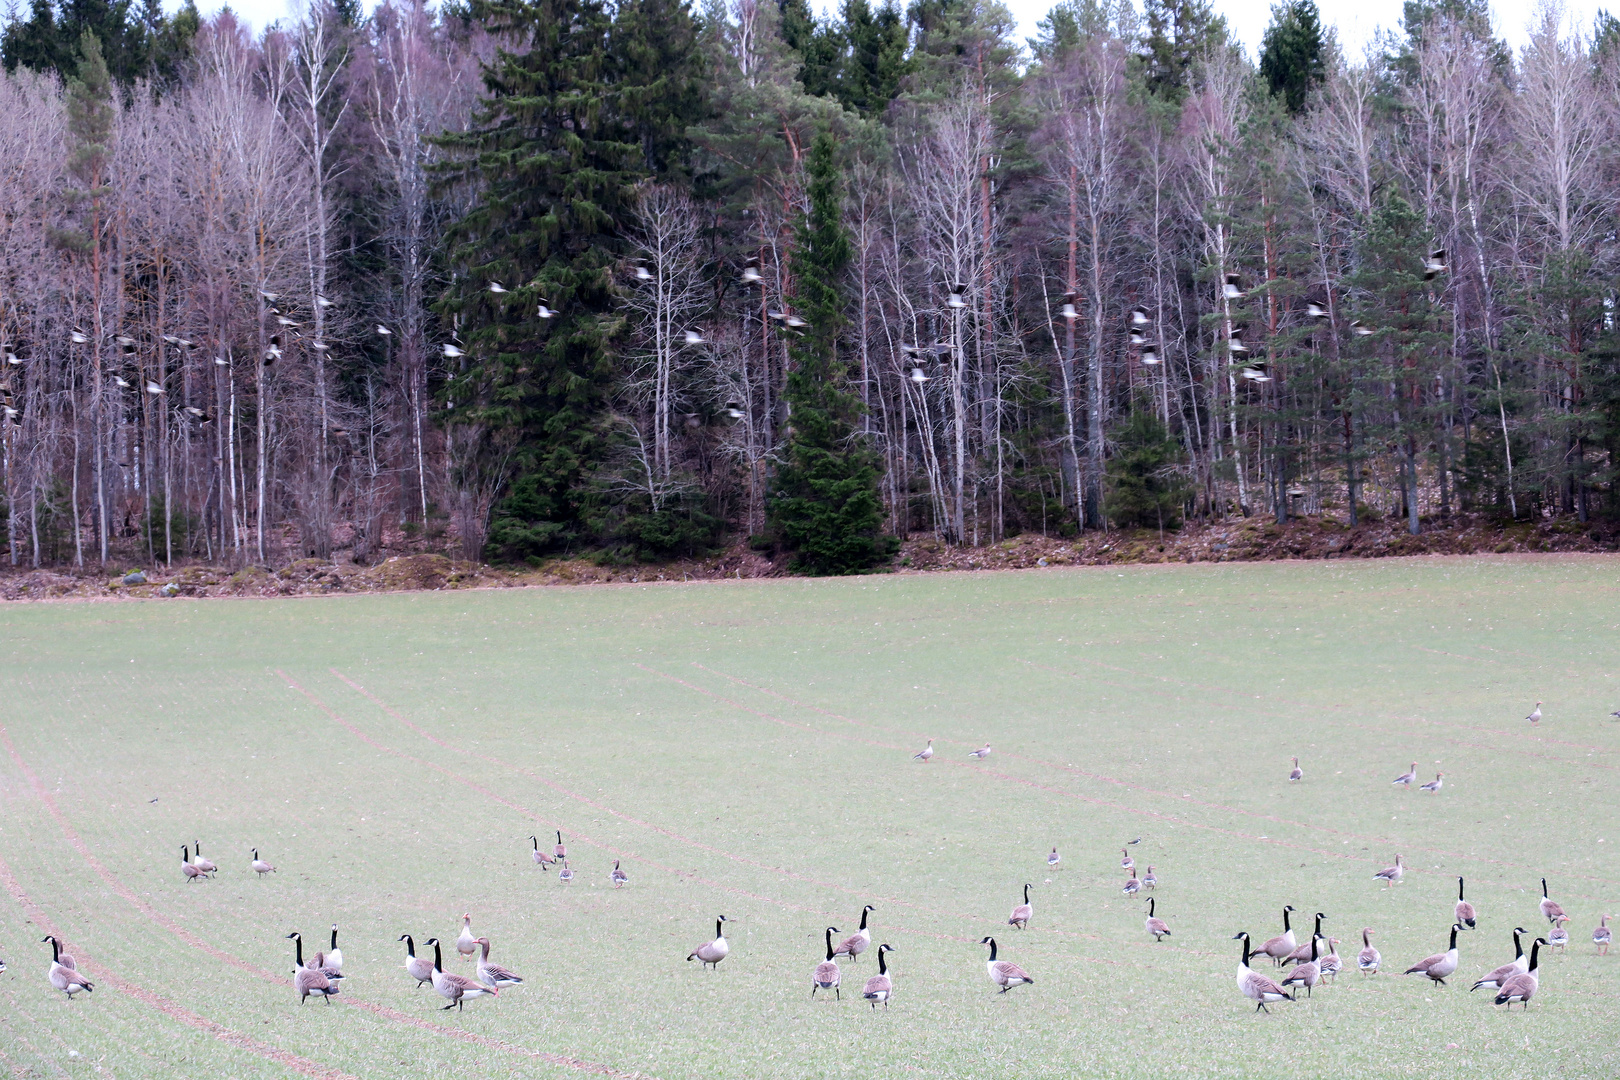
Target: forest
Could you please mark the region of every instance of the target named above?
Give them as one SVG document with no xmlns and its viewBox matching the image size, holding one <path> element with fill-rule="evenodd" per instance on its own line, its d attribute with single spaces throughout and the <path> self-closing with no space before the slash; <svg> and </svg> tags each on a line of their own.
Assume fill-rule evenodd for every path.
<svg viewBox="0 0 1620 1080">
<path fill-rule="evenodd" d="M 1620 21 L 1578 27 L 1548 4 L 1511 50 L 1481 0 L 1408 0 L 1403 21 L 1362 55 L 1346 55 L 1310 0 L 1278 2 L 1255 63 L 1203 0 L 1061 0 L 1028 41 L 994 0 L 848 0 L 826 17 L 789 0 L 458 0 L 312 1 L 296 16 L 255 34 L 233 15 L 116 0 L 35 0 L 0 32 L 0 460 L 9 564 L 22 567 L 378 559 L 403 548 L 518 565 L 567 554 L 628 565 L 750 544 L 807 573 L 852 573 L 884 565 L 907 536 L 956 545 L 1254 517 L 1397 521 L 1414 534 L 1469 516 L 1511 521 L 1620 517 L 1620 221 Z"/>
</svg>

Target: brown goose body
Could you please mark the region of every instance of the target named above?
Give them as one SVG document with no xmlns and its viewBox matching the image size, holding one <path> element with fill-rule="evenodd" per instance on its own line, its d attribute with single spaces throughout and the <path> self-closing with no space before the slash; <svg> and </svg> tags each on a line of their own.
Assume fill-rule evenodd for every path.
<svg viewBox="0 0 1620 1080">
<path fill-rule="evenodd" d="M 530 838 L 533 844 L 532 861 L 541 867 L 543 871 L 547 870 L 556 861 L 551 855 L 539 849 L 537 837 L 531 836 Z"/>
<path fill-rule="evenodd" d="M 78 970 L 75 958 L 63 950 L 61 942 L 53 935 L 48 935 L 41 941 L 51 943 L 53 948 L 53 962 L 70 970 Z"/>
<path fill-rule="evenodd" d="M 1149 865 L 1141 880 L 1143 888 L 1151 890 L 1156 889 L 1157 881 L 1153 865 Z"/>
<path fill-rule="evenodd" d="M 260 858 L 257 849 L 252 849 L 252 855 L 251 868 L 261 880 L 265 874 L 275 872 L 277 868 Z"/>
<path fill-rule="evenodd" d="M 488 937 L 481 937 L 476 940 L 481 947 L 481 956 L 477 965 L 477 980 L 487 987 L 503 988 L 522 984 L 524 980 L 510 970 L 489 961 L 490 943 Z"/>
<path fill-rule="evenodd" d="M 1128 896 L 1135 895 L 1140 892 L 1142 886 L 1142 882 L 1138 877 L 1133 866 L 1130 870 L 1130 875 L 1123 884 L 1122 891 Z"/>
<path fill-rule="evenodd" d="M 879 973 L 866 979 L 863 989 L 863 998 L 871 1003 L 873 1010 L 881 1002 L 887 1010 L 892 995 L 893 987 L 892 977 L 887 973 L 885 954 L 895 950 L 885 942 L 878 947 L 877 954 Z"/>
<path fill-rule="evenodd" d="M 1249 967 L 1251 953 L 1247 931 L 1234 935 L 1234 940 L 1241 940 L 1240 959 L 1237 974 L 1237 985 L 1242 994 L 1257 1003 L 1256 1010 L 1269 1012 L 1267 1005 L 1275 1002 L 1295 999 L 1284 988 L 1271 978 Z"/>
<path fill-rule="evenodd" d="M 1269 939 L 1258 948 L 1252 951 L 1252 955 L 1266 955 L 1277 965 L 1296 948 L 1295 934 L 1291 927 L 1290 918 L 1293 909 L 1291 905 L 1285 905 L 1283 911 L 1284 933 Z"/>
<path fill-rule="evenodd" d="M 1343 966 L 1342 958 L 1337 954 L 1336 947 L 1341 939 L 1327 938 L 1329 952 L 1318 960 L 1319 969 L 1323 978 L 1335 981 Z"/>
<path fill-rule="evenodd" d="M 1379 871 L 1373 875 L 1375 879 L 1381 879 L 1386 881 L 1386 886 L 1392 886 L 1400 881 L 1404 875 L 1404 868 L 1402 856 L 1397 854 L 1395 858 L 1395 865 Z"/>
<path fill-rule="evenodd" d="M 317 966 L 308 966 L 303 962 L 301 948 L 301 935 L 295 932 L 286 936 L 295 941 L 295 954 L 294 987 L 299 997 L 300 1005 L 304 1004 L 310 995 L 319 995 L 329 1005 L 331 996 L 339 993 L 339 989 L 331 978 Z"/>
<path fill-rule="evenodd" d="M 1310 960 L 1316 938 L 1321 936 L 1322 923 L 1326 917 L 1323 913 L 1317 911 L 1311 937 L 1305 943 L 1298 946 L 1280 961 L 1285 966 L 1291 963 L 1297 965 Z"/>
<path fill-rule="evenodd" d="M 199 841 L 192 845 L 193 855 L 192 864 L 200 871 L 206 874 L 211 875 L 217 872 L 218 868 L 215 864 L 201 855 Z"/>
<path fill-rule="evenodd" d="M 1033 914 L 1033 907 L 1029 899 L 1030 885 L 1026 883 L 1024 887 L 1024 902 L 1016 906 L 1012 911 L 1007 924 L 1020 929 L 1026 929 L 1027 925 Z"/>
<path fill-rule="evenodd" d="M 434 969 L 431 980 L 435 991 L 449 1002 L 441 1011 L 454 1007 L 460 1011 L 465 1000 L 485 995 L 498 996 L 498 988 L 486 986 L 460 975 L 443 972 L 442 967 L 442 957 L 438 938 L 425 940 L 424 945 L 432 943 L 435 949 Z"/>
<path fill-rule="evenodd" d="M 464 923 L 456 942 L 457 951 L 466 960 L 471 960 L 477 950 L 476 938 L 470 930 L 470 912 L 463 915 Z"/>
<path fill-rule="evenodd" d="M 1296 782 L 1302 780 L 1303 773 L 1299 765 L 1299 760 L 1297 756 L 1292 759 L 1293 767 L 1289 775 L 1290 782 Z"/>
<path fill-rule="evenodd" d="M 610 876 L 614 888 L 622 888 L 628 881 L 628 875 L 621 869 L 619 860 L 615 860 L 615 864 Z"/>
<path fill-rule="evenodd" d="M 414 941 L 409 934 L 401 936 L 398 940 L 405 942 L 407 946 L 407 955 L 404 966 L 409 976 L 417 980 L 418 988 L 425 984 L 431 983 L 434 968 L 432 962 L 423 957 L 417 957 L 414 952 Z"/>
<path fill-rule="evenodd" d="M 1454 920 L 1470 929 L 1476 928 L 1477 914 L 1474 906 L 1464 898 L 1464 877 L 1458 877 L 1458 899 L 1454 909 Z"/>
<path fill-rule="evenodd" d="M 868 914 L 876 908 L 870 905 L 865 905 L 862 911 L 858 932 L 844 939 L 834 950 L 835 955 L 846 955 L 853 961 L 871 946 L 871 935 L 868 925 Z"/>
<path fill-rule="evenodd" d="M 697 947 L 685 958 L 689 961 L 697 958 L 703 967 L 717 967 L 729 954 L 729 944 L 723 934 L 723 923 L 728 920 L 723 914 L 717 918 L 715 939 Z"/>
<path fill-rule="evenodd" d="M 1321 979 L 1320 967 L 1317 957 L 1317 944 L 1320 938 L 1314 935 L 1309 943 L 1309 959 L 1296 965 L 1292 972 L 1280 982 L 1283 987 L 1302 986 L 1306 988 L 1308 997 L 1312 996 L 1313 988 Z"/>
<path fill-rule="evenodd" d="M 1154 936 L 1156 941 L 1162 941 L 1163 936 L 1171 936 L 1171 931 L 1166 922 L 1156 916 L 1156 899 L 1149 896 L 1149 912 L 1144 924 L 1146 932 Z"/>
<path fill-rule="evenodd" d="M 553 851 L 554 860 L 564 860 L 567 856 L 567 848 L 561 837 L 560 830 L 556 830 L 556 835 L 557 839 Z"/>
<path fill-rule="evenodd" d="M 1416 771 L 1417 764 L 1414 760 L 1409 771 L 1396 778 L 1391 784 L 1410 788 L 1411 784 L 1416 781 L 1417 776 Z"/>
<path fill-rule="evenodd" d="M 65 956 L 61 952 L 59 940 L 49 934 L 43 941 L 51 943 L 53 950 L 53 959 L 48 969 L 47 975 L 48 981 L 53 988 L 63 992 L 71 1001 L 77 993 L 94 991 L 94 984 L 76 970 L 76 965 L 71 956 Z"/>
<path fill-rule="evenodd" d="M 1033 984 L 1033 979 L 1019 966 L 1010 962 L 997 959 L 997 947 L 994 937 L 987 937 L 981 940 L 981 945 L 988 945 L 990 950 L 987 965 L 987 973 L 990 980 L 1001 988 L 999 993 L 1005 993 L 1017 985 Z"/>
<path fill-rule="evenodd" d="M 1376 975 L 1381 962 L 1381 954 L 1370 942 L 1370 936 L 1373 932 L 1371 928 L 1364 928 L 1362 932 L 1363 940 L 1363 949 L 1358 953 L 1357 960 L 1358 969 L 1365 975 Z"/>
<path fill-rule="evenodd" d="M 1521 942 L 1521 935 L 1527 933 L 1522 927 L 1514 929 L 1513 936 L 1516 956 L 1514 960 L 1498 967 L 1481 978 L 1472 986 L 1470 992 L 1481 988 L 1498 989 L 1509 978 L 1527 970 L 1528 964 L 1523 952 Z"/>
<path fill-rule="evenodd" d="M 1526 1009 L 1529 1001 L 1539 987 L 1539 947 L 1547 942 L 1543 939 L 1537 938 L 1532 947 L 1531 957 L 1526 971 L 1509 977 L 1500 987 L 1494 1000 L 1494 1004 L 1510 1006 L 1516 1002 Z"/>
<path fill-rule="evenodd" d="M 1417 974 L 1425 976 L 1440 985 L 1446 985 L 1445 979 L 1454 973 L 1458 966 L 1457 936 L 1461 928 L 1459 924 L 1454 923 L 1451 929 L 1450 945 L 1447 951 L 1429 956 L 1406 969 L 1402 974 Z"/>
<path fill-rule="evenodd" d="M 1568 916 L 1559 916 L 1554 922 L 1554 926 L 1547 934 L 1545 940 L 1549 946 L 1564 951 L 1569 943 L 1570 937 L 1564 924 L 1568 921 Z"/>
<path fill-rule="evenodd" d="M 182 845 L 182 871 L 188 883 L 207 877 L 190 859 L 189 852 L 189 845 Z"/>
<path fill-rule="evenodd" d="M 834 956 L 834 948 L 831 935 L 838 932 L 837 927 L 828 927 L 825 931 L 826 958 L 817 965 L 812 974 L 812 990 L 811 995 L 812 1001 L 817 990 L 832 989 L 835 993 L 835 998 L 841 1001 L 841 972 Z"/>
<path fill-rule="evenodd" d="M 1605 913 L 1600 922 L 1600 926 L 1593 931 L 1592 939 L 1600 955 L 1606 955 L 1612 941 L 1612 931 L 1608 928 L 1607 923 L 1612 916 Z"/>
<path fill-rule="evenodd" d="M 1565 916 L 1565 912 L 1558 903 L 1551 900 L 1548 891 L 1547 880 L 1542 877 L 1541 882 L 1543 886 L 1543 898 L 1539 906 L 1541 914 L 1551 923 L 1557 918 Z"/>
</svg>

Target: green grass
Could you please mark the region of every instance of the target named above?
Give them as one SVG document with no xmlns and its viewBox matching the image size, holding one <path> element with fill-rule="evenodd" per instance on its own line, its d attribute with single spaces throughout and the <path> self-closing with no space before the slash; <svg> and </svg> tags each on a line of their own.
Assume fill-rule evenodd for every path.
<svg viewBox="0 0 1620 1080">
<path fill-rule="evenodd" d="M 1608 1028 L 1620 995 L 1620 956 L 1594 957 L 1589 931 L 1620 902 L 1620 757 L 1616 561 L 1598 556 L 1211 566 L 395 595 L 282 601 L 169 601 L 13 606 L 3 611 L 3 723 L 16 753 L 0 753 L 0 852 L 15 880 L 0 899 L 0 1065 L 22 1076 L 292 1076 L 327 1069 L 357 1077 L 588 1076 L 550 1054 L 657 1078 L 1267 1076 L 1295 1067 L 1338 1076 L 1615 1076 L 1620 1061 Z M 1352 956 L 1363 924 L 1376 927 L 1388 972 L 1370 981 L 1349 972 L 1314 998 L 1258 1016 L 1234 988 L 1235 931 L 1277 934 L 1282 904 L 1324 913 Z M 447 1014 L 401 970 L 400 933 L 454 939 L 464 910 L 528 984 Z M 1526 1015 L 1504 1013 L 1466 986 L 1511 955 L 1511 927 L 1547 929 L 1536 910 L 1542 873 L 1573 918 L 1569 955 L 1544 957 L 1542 989 Z M 851 930 L 870 901 L 877 940 L 894 944 L 895 1004 L 874 1014 L 858 997 L 873 960 L 846 966 L 844 1001 L 807 1000 L 824 926 Z M 349 976 L 335 1004 L 298 1006 L 286 979 L 293 928 L 315 942 L 337 921 Z M 1444 945 L 1458 873 L 1482 915 L 1449 989 L 1395 974 Z M 100 989 L 70 1004 L 45 984 L 44 929 L 19 892 L 84 955 Z M 1159 874 L 1158 908 L 1175 935 L 1158 946 L 1142 932 L 1143 904 L 1120 893 L 1119 845 L 1140 835 L 1136 858 Z M 528 834 L 563 828 L 580 878 L 568 888 L 530 863 Z M 714 973 L 682 960 L 722 912 L 734 919 L 732 956 Z M 1037 980 L 1001 997 L 983 974 L 985 933 Z M 196 839 L 223 869 L 215 881 L 185 883 L 178 846 Z M 1389 786 L 1412 759 L 1447 776 L 1439 797 Z M 1004 926 L 1024 882 L 1036 885 L 1031 929 Z M 1370 877 L 1401 851 L 1411 868 L 1402 886 L 1383 890 Z M 281 870 L 261 882 L 246 869 L 252 845 Z M 909 757 L 931 735 L 940 755 L 927 767 Z M 1548 719 L 1536 733 L 1520 720 L 1538 698 Z M 615 856 L 632 877 L 622 892 L 607 887 Z M 997 752 L 982 764 L 964 755 L 988 740 Z M 1307 780 L 1285 781 L 1296 752 Z"/>
</svg>

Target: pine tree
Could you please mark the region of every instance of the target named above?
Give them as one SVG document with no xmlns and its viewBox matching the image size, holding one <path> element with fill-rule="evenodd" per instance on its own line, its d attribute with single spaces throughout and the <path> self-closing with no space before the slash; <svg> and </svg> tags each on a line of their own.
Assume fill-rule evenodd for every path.
<svg viewBox="0 0 1620 1080">
<path fill-rule="evenodd" d="M 641 148 L 643 169 L 657 176 L 685 172 L 691 144 L 686 132 L 707 119 L 710 112 L 704 58 L 698 47 L 697 26 L 688 0 L 627 0 L 619 5 L 611 34 L 611 48 L 615 72 L 616 110 Z"/>
<path fill-rule="evenodd" d="M 601 0 L 476 0 L 473 14 L 498 30 L 527 38 L 523 52 L 500 50 L 484 71 L 485 96 L 473 130 L 441 140 L 460 160 L 445 179 L 479 185 L 477 203 L 448 233 L 459 282 L 437 306 L 444 319 L 461 328 L 466 364 L 445 391 L 454 421 L 482 425 L 510 457 L 515 475 L 508 494 L 494 511 L 489 537 L 490 552 L 506 557 L 533 557 L 590 539 L 583 519 L 592 475 L 603 449 L 602 417 L 613 374 L 614 343 L 623 322 L 615 310 L 612 270 L 620 220 L 630 212 L 643 150 L 611 111 L 609 17 Z M 500 282 L 507 292 L 493 292 L 491 282 Z"/>
<path fill-rule="evenodd" d="M 1283 98 L 1291 115 L 1303 111 L 1310 91 L 1324 78 L 1323 37 L 1316 0 L 1283 0 L 1272 9 L 1272 20 L 1265 33 L 1258 70 L 1273 93 Z"/>
<path fill-rule="evenodd" d="M 881 114 L 898 93 L 901 82 L 911 69 L 907 56 L 908 35 L 904 17 L 892 0 L 875 9 L 867 0 L 844 0 L 841 27 L 844 51 L 836 88 L 836 96 L 845 107 L 868 118 Z"/>
<path fill-rule="evenodd" d="M 851 248 L 842 224 L 842 197 L 834 138 L 823 130 L 812 142 L 807 161 L 809 211 L 799 220 L 792 266 L 796 289 L 794 307 L 809 324 L 789 348 L 793 366 L 787 381 L 791 432 L 771 502 L 771 522 L 781 547 L 794 553 L 796 568 L 815 574 L 850 574 L 871 568 L 893 553 L 893 539 L 879 535 L 882 515 L 876 456 L 858 440 L 853 422 L 859 407 L 846 388 L 847 370 L 838 355 L 838 338 L 844 322 L 842 280 L 851 258 Z"/>
<path fill-rule="evenodd" d="M 1157 96 L 1179 103 L 1186 94 L 1191 69 L 1214 50 L 1228 44 L 1228 27 L 1223 17 L 1214 14 L 1210 0 L 1148 0 L 1144 11 L 1148 32 L 1144 42 L 1147 87 Z"/>
</svg>

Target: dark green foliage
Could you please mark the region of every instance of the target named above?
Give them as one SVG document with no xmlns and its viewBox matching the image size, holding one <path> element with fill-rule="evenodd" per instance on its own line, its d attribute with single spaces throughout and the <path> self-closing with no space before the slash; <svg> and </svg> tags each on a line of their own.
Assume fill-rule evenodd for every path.
<svg viewBox="0 0 1620 1080">
<path fill-rule="evenodd" d="M 610 45 L 615 73 L 616 111 L 641 150 L 643 170 L 660 176 L 685 173 L 690 152 L 687 130 L 709 117 L 704 58 L 697 46 L 697 26 L 688 0 L 627 0 L 619 6 L 611 33 Z"/>
<path fill-rule="evenodd" d="M 1149 407 L 1136 409 L 1112 434 L 1114 449 L 1107 466 L 1107 486 L 1104 501 L 1105 514 L 1114 525 L 1121 528 L 1175 528 L 1179 526 L 1181 509 L 1190 486 L 1181 468 L 1181 448 Z"/>
<path fill-rule="evenodd" d="M 1297 114 L 1303 110 L 1311 91 L 1323 78 L 1323 37 L 1318 8 L 1314 0 L 1283 0 L 1272 9 L 1272 21 L 1265 33 L 1258 70 L 1273 94 L 1283 98 L 1290 113 Z"/>
<path fill-rule="evenodd" d="M 28 19 L 11 22 L 0 35 L 0 58 L 9 72 L 20 65 L 40 72 L 53 72 L 67 81 L 78 69 L 82 35 L 88 32 L 97 39 L 105 65 L 118 85 L 128 87 L 137 79 L 151 76 L 164 86 L 176 81 L 201 20 L 193 1 L 189 0 L 171 17 L 163 14 L 159 0 L 143 0 L 139 9 L 132 0 L 37 0 L 32 0 Z"/>
<path fill-rule="evenodd" d="M 105 183 L 110 146 L 116 117 L 110 78 L 100 50 L 99 39 L 87 29 L 82 34 L 80 44 L 82 55 L 75 74 L 67 83 L 68 172 L 78 184 L 64 190 L 61 197 L 70 213 L 79 213 L 79 227 L 48 228 L 49 239 L 58 248 L 80 256 L 88 256 L 100 241 L 95 231 L 102 225 L 95 212 L 108 193 Z"/>
<path fill-rule="evenodd" d="M 703 491 L 695 487 L 654 509 L 644 493 L 606 503 L 591 518 L 592 531 L 599 539 L 602 561 L 620 564 L 657 561 L 678 557 L 695 557 L 713 553 L 725 531 L 725 522 L 709 512 Z"/>
<path fill-rule="evenodd" d="M 853 422 L 859 408 L 846 387 L 847 367 L 838 355 L 838 338 L 844 323 L 842 285 L 851 257 L 850 243 L 841 221 L 842 198 L 835 140 L 824 131 L 813 140 L 806 164 L 809 211 L 798 223 L 792 267 L 796 288 L 793 307 L 809 324 L 790 346 L 792 365 L 785 392 L 791 410 L 785 460 L 778 473 L 770 503 L 771 524 L 781 548 L 794 554 L 794 567 L 814 574 L 848 574 L 870 569 L 893 553 L 894 539 L 880 535 L 882 508 L 877 488 L 877 457 L 857 436 Z"/>
<path fill-rule="evenodd" d="M 891 0 L 875 10 L 867 0 L 845 0 L 842 10 L 841 37 L 841 64 L 834 92 L 839 101 L 850 110 L 869 117 L 881 114 L 899 92 L 901 82 L 911 69 L 907 56 L 909 34 L 902 12 Z"/>
<path fill-rule="evenodd" d="M 1224 18 L 1214 14 L 1210 0 L 1148 0 L 1144 9 L 1147 33 L 1144 43 L 1145 82 L 1155 96 L 1180 103 L 1187 90 L 1189 75 L 1195 65 L 1215 50 L 1228 45 L 1228 29 Z"/>
<path fill-rule="evenodd" d="M 1102 0 L 1060 0 L 1037 25 L 1037 36 L 1031 43 L 1036 58 L 1044 64 L 1085 43 L 1112 32 L 1112 9 Z"/>
</svg>

